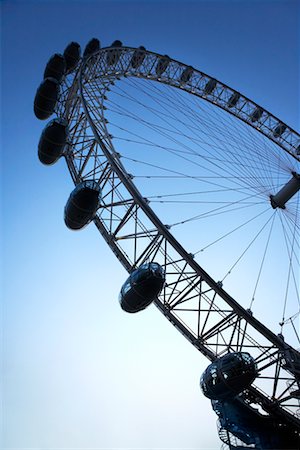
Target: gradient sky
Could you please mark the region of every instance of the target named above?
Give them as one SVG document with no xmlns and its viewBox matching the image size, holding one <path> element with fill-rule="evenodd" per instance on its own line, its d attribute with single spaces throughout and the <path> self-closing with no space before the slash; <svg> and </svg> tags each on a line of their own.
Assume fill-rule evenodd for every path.
<svg viewBox="0 0 300 450">
<path fill-rule="evenodd" d="M 2 109 L 2 149 L 3 305 L 2 311 L 3 329 L 2 385 L 3 389 L 3 448 L 16 449 L 26 448 L 43 449 L 131 448 L 142 449 L 174 448 L 217 449 L 221 447 L 216 428 L 216 417 L 199 388 L 199 378 L 208 363 L 152 306 L 139 315 L 125 315 L 117 302 L 118 292 L 127 275 L 92 224 L 79 233 L 66 229 L 63 220 L 63 209 L 73 185 L 63 160 L 50 168 L 40 165 L 37 156 L 37 144 L 44 125 L 33 116 L 33 100 L 47 61 L 54 52 L 62 52 L 70 41 L 78 41 L 83 47 L 93 37 L 98 37 L 104 47 L 117 39 L 130 46 L 144 45 L 147 49 L 165 54 L 201 70 L 229 85 L 263 106 L 292 127 L 299 130 L 299 0 L 243 1 L 112 1 L 1 1 Z"/>
</svg>

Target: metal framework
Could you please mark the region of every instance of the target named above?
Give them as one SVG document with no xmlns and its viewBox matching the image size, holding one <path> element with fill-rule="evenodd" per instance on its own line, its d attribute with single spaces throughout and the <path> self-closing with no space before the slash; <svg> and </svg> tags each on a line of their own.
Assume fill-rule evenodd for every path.
<svg viewBox="0 0 300 450">
<path fill-rule="evenodd" d="M 87 179 L 97 180 L 102 192 L 102 203 L 93 222 L 118 259 L 128 272 L 146 262 L 155 261 L 161 264 L 166 272 L 166 284 L 155 305 L 186 339 L 211 361 L 229 352 L 248 351 L 255 358 L 260 375 L 252 386 L 239 396 L 240 401 L 250 405 L 259 405 L 264 412 L 300 431 L 300 355 L 298 351 L 286 343 L 281 335 L 277 336 L 254 317 L 251 311 L 245 309 L 222 288 L 222 283 L 214 280 L 195 260 L 172 235 L 168 226 L 162 223 L 150 207 L 149 202 L 138 190 L 134 184 L 132 175 L 127 173 L 113 144 L 113 138 L 106 129 L 105 104 L 110 86 L 123 77 L 138 77 L 164 83 L 204 99 L 233 115 L 266 136 L 300 162 L 300 135 L 267 111 L 231 88 L 201 72 L 193 69 L 189 81 L 183 82 L 181 75 L 189 66 L 170 59 L 164 72 L 158 75 L 155 69 L 164 56 L 147 51 L 141 65 L 134 69 L 130 63 L 136 49 L 123 47 L 118 49 L 104 48 L 81 63 L 77 71 L 66 76 L 62 84 L 56 113 L 69 122 L 69 140 L 65 155 L 69 171 L 75 184 Z M 114 64 L 108 64 L 108 55 L 114 54 Z"/>
</svg>

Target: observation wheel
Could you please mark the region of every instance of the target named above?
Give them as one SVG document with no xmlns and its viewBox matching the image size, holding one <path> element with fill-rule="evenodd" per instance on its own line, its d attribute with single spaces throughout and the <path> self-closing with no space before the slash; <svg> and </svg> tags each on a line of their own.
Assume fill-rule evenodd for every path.
<svg viewBox="0 0 300 450">
<path fill-rule="evenodd" d="M 265 109 L 238 92 L 204 73 L 169 57 L 138 48 L 123 47 L 120 40 L 101 50 L 98 39 L 93 39 L 87 45 L 81 58 L 79 44 L 71 43 L 62 55 L 54 55 L 47 65 L 44 77 L 35 97 L 35 112 L 38 118 L 45 119 L 55 113 L 57 117 L 46 126 L 39 144 L 39 157 L 44 164 L 52 164 L 64 155 L 71 176 L 76 186 L 66 205 L 66 224 L 72 228 L 80 228 L 92 220 L 118 259 L 129 273 L 139 273 L 139 268 L 160 267 L 165 279 L 154 298 L 155 305 L 189 342 L 212 362 L 206 372 L 213 390 L 218 383 L 226 390 L 224 396 L 210 395 L 203 380 L 203 391 L 211 400 L 220 422 L 219 437 L 232 448 L 275 448 L 295 448 L 299 444 L 300 428 L 300 346 L 299 327 L 300 306 L 299 291 L 300 135 Z M 240 374 L 246 373 L 243 365 L 253 361 L 253 377 L 234 392 L 230 379 L 233 372 L 237 375 L 238 365 L 233 365 L 235 358 L 242 366 Z M 260 430 L 234 423 L 232 412 L 235 407 L 246 417 L 263 424 Z M 265 426 L 269 433 L 276 424 L 277 441 L 267 442 L 262 430 Z M 221 369 L 227 360 L 231 369 Z M 88 206 L 84 206 L 86 195 L 90 195 Z"/>
</svg>

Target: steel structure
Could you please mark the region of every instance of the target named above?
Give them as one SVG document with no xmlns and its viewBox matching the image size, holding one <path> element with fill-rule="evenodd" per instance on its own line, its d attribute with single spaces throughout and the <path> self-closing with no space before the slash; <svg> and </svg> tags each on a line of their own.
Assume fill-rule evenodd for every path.
<svg viewBox="0 0 300 450">
<path fill-rule="evenodd" d="M 75 185 L 87 179 L 96 180 L 102 192 L 101 205 L 94 219 L 95 225 L 118 259 L 128 272 L 146 262 L 158 261 L 166 271 L 166 284 L 155 304 L 160 311 L 196 349 L 212 361 L 229 352 L 247 351 L 255 358 L 260 375 L 251 387 L 238 396 L 238 401 L 251 407 L 258 407 L 267 416 L 272 417 L 293 434 L 300 433 L 299 401 L 300 397 L 300 353 L 258 320 L 222 287 L 222 283 L 212 277 L 196 262 L 194 255 L 185 250 L 171 232 L 170 227 L 162 222 L 152 209 L 149 201 L 136 187 L 133 176 L 127 172 L 115 147 L 107 126 L 106 103 L 111 87 L 122 78 L 133 77 L 163 83 L 205 100 L 239 119 L 278 145 L 278 151 L 285 151 L 295 160 L 300 161 L 300 135 L 260 106 L 233 89 L 201 72 L 169 58 L 162 70 L 157 70 L 158 65 L 167 60 L 165 56 L 145 50 L 141 63 L 133 67 L 132 60 L 138 49 L 126 47 L 115 48 L 109 46 L 82 60 L 76 69 L 65 76 L 61 85 L 56 111 L 57 115 L 68 122 L 69 134 L 65 156 L 68 168 Z M 228 433 L 221 429 L 220 436 L 228 444 Z"/>
</svg>

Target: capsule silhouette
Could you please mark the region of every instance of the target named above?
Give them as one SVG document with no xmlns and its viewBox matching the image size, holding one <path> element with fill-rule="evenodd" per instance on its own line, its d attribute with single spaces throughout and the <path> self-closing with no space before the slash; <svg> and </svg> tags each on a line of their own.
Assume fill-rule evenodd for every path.
<svg viewBox="0 0 300 450">
<path fill-rule="evenodd" d="M 248 388 L 258 375 L 256 363 L 251 355 L 246 352 L 233 352 L 219 358 L 209 365 L 202 375 L 200 382 L 200 386 L 204 395 L 213 400 L 224 400 L 233 398 L 244 390 Z"/>
<path fill-rule="evenodd" d="M 116 64 L 118 62 L 121 55 L 122 49 L 121 51 L 122 43 L 122 42 L 118 40 L 115 40 L 111 45 L 112 48 L 113 46 L 113 49 L 108 50 L 106 58 L 107 62 L 107 64 L 111 66 Z"/>
<path fill-rule="evenodd" d="M 65 223 L 67 227 L 73 230 L 77 230 L 81 229 L 91 221 L 94 217 L 99 206 L 101 194 L 100 193 L 100 189 L 96 182 L 91 180 L 87 180 L 80 183 L 75 188 L 70 195 L 65 207 L 64 213 L 64 217 Z"/>
<path fill-rule="evenodd" d="M 159 59 L 155 70 L 158 77 L 159 77 L 164 73 L 168 66 L 170 62 L 170 59 L 168 55 L 166 55 Z"/>
<path fill-rule="evenodd" d="M 87 44 L 84 51 L 83 56 L 85 58 L 92 55 L 100 50 L 100 43 L 99 39 L 95 38 L 92 38 Z"/>
<path fill-rule="evenodd" d="M 240 98 L 240 94 L 236 93 L 233 93 L 229 99 L 227 105 L 230 108 L 235 107 L 238 102 Z"/>
<path fill-rule="evenodd" d="M 160 293 L 165 283 L 165 274 L 163 268 L 158 263 L 153 262 L 144 264 L 132 272 L 129 277 L 123 285 L 120 292 L 119 301 L 122 309 L 130 313 L 138 312 L 144 309 L 154 301 Z"/>
<path fill-rule="evenodd" d="M 56 53 L 49 60 L 46 66 L 44 73 L 44 79 L 47 78 L 54 78 L 59 82 L 60 82 L 65 72 L 66 68 L 66 64 L 64 56 L 60 54 Z"/>
<path fill-rule="evenodd" d="M 55 109 L 56 104 L 58 96 L 59 89 L 59 85 L 58 81 L 54 78 L 46 78 L 40 85 L 37 90 L 34 101 L 34 112 L 37 118 L 41 120 L 45 120 L 51 116 Z"/>
<path fill-rule="evenodd" d="M 68 45 L 65 49 L 63 55 L 65 59 L 66 67 L 66 72 L 69 72 L 73 70 L 77 65 L 80 59 L 80 51 L 81 53 L 80 45 L 76 42 L 72 42 L 68 44 Z"/>
<path fill-rule="evenodd" d="M 217 81 L 214 79 L 210 79 L 206 84 L 204 88 L 204 93 L 207 95 L 211 94 L 214 90 L 217 84 Z"/>
<path fill-rule="evenodd" d="M 146 55 L 146 51 L 145 47 L 141 46 L 139 48 L 135 50 L 131 59 L 131 66 L 135 69 L 139 67 L 140 67 L 144 60 Z"/>
<path fill-rule="evenodd" d="M 38 155 L 40 162 L 46 165 L 50 165 L 55 163 L 61 156 L 65 147 L 67 138 L 67 126 L 66 122 L 59 119 L 54 119 L 49 122 L 42 132 L 38 146 Z"/>
<path fill-rule="evenodd" d="M 253 122 L 254 122 L 258 121 L 261 117 L 263 113 L 263 109 L 259 107 L 256 107 L 250 116 L 250 120 Z"/>
<path fill-rule="evenodd" d="M 184 83 L 187 83 L 190 79 L 193 73 L 193 68 L 191 66 L 187 66 L 183 71 L 180 77 L 180 81 Z"/>
<path fill-rule="evenodd" d="M 276 138 L 280 137 L 285 131 L 287 127 L 282 123 L 281 123 L 276 126 L 276 127 L 273 131 L 273 136 Z"/>
</svg>

